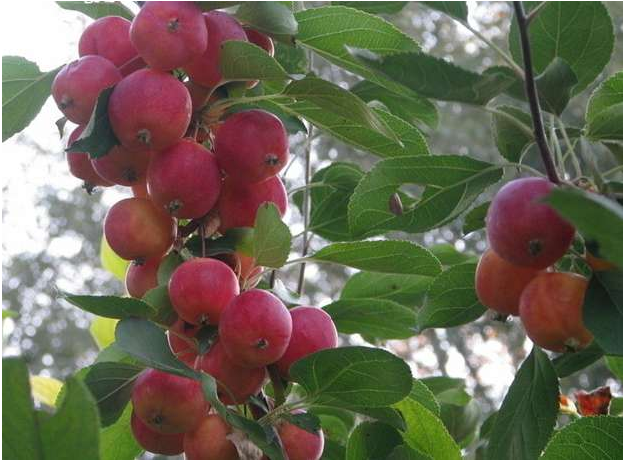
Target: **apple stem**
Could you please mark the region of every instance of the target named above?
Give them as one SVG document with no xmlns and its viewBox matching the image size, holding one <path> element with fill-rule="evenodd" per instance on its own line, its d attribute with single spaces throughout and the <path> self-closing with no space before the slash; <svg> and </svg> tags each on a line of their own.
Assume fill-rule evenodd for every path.
<svg viewBox="0 0 624 460">
<path fill-rule="evenodd" d="M 549 180 L 555 184 L 561 184 L 555 167 L 552 156 L 547 144 L 541 113 L 533 71 L 530 43 L 528 35 L 528 28 L 529 22 L 525 13 L 523 5 L 521 1 L 514 1 L 513 3 L 519 30 L 522 50 L 525 73 L 525 89 L 530 108 L 534 129 L 535 139 L 548 176 Z"/>
<path fill-rule="evenodd" d="M 274 364 L 270 364 L 267 368 L 271 382 L 273 387 L 275 399 L 275 406 L 278 407 L 282 405 L 285 402 L 284 387 L 282 379 L 277 368 Z"/>
</svg>

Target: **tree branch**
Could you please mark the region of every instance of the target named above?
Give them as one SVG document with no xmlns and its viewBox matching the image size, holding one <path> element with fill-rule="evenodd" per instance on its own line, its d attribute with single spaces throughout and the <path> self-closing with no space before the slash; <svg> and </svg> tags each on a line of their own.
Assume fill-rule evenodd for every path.
<svg viewBox="0 0 624 460">
<path fill-rule="evenodd" d="M 541 113 L 533 71 L 530 44 L 528 34 L 528 23 L 522 2 L 518 1 L 513 2 L 520 35 L 525 73 L 525 89 L 531 112 L 534 128 L 536 142 L 549 179 L 552 183 L 559 184 L 560 182 L 552 156 L 547 144 Z"/>
</svg>

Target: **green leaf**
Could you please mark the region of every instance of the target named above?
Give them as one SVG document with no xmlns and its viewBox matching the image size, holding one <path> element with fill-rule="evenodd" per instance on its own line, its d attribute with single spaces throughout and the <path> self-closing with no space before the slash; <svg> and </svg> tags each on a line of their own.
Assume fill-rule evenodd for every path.
<svg viewBox="0 0 624 460">
<path fill-rule="evenodd" d="M 578 94 L 590 84 L 600 73 L 610 59 L 613 48 L 614 36 L 612 21 L 604 5 L 599 2 L 553 2 L 545 5 L 530 24 L 529 33 L 534 71 L 539 74 L 543 72 L 556 57 L 560 57 L 568 63 L 579 80 L 574 87 L 572 95 Z M 522 56 L 518 28 L 514 20 L 509 36 L 509 46 L 513 59 L 522 66 Z"/>
<path fill-rule="evenodd" d="M 593 334 L 596 342 L 603 349 L 606 354 L 621 356 L 623 339 L 622 322 L 622 273 L 617 271 L 607 271 L 605 272 L 595 272 L 590 281 L 585 296 L 583 308 L 583 323 Z"/>
<path fill-rule="evenodd" d="M 240 21 L 261 32 L 274 36 L 285 36 L 289 37 L 297 34 L 298 29 L 298 25 L 291 9 L 279 2 L 273 1 L 265 2 L 243 2 L 236 12 L 235 17 Z"/>
<path fill-rule="evenodd" d="M 476 264 L 472 263 L 467 263 L 450 267 L 434 279 L 428 291 L 425 305 L 417 312 L 417 327 L 421 330 L 434 327 L 453 327 L 474 321 L 487 310 L 478 300 L 474 288 L 474 283 Z"/>
<path fill-rule="evenodd" d="M 130 423 L 132 411 L 132 406 L 128 404 L 119 419 L 113 424 L 105 428 L 100 431 L 100 460 L 126 460 L 136 458 L 143 450 L 138 444 L 133 435 L 130 428 Z"/>
<path fill-rule="evenodd" d="M 52 417 L 38 418 L 42 446 L 43 446 L 42 458 L 52 458 L 60 460 L 74 460 L 78 458 L 88 460 L 99 460 L 99 418 L 95 402 L 84 383 L 78 377 L 71 377 L 65 384 L 65 395 L 57 411 Z"/>
<path fill-rule="evenodd" d="M 444 376 L 437 376 L 433 377 L 427 377 L 418 380 L 426 386 L 434 395 L 438 395 L 447 391 L 454 389 L 462 389 L 465 387 L 465 383 L 464 379 L 456 378 L 452 378 Z"/>
<path fill-rule="evenodd" d="M 364 415 L 369 418 L 377 420 L 393 427 L 399 430 L 405 430 L 405 425 L 404 420 L 399 412 L 391 407 L 355 407 L 344 405 L 351 411 Z"/>
<path fill-rule="evenodd" d="M 311 182 L 317 185 L 310 189 L 310 214 L 309 229 L 328 241 L 347 241 L 352 239 L 348 228 L 347 211 L 348 203 L 352 193 L 363 174 L 359 166 L 350 163 L 334 162 L 330 166 L 321 169 L 313 175 Z M 293 200 L 301 210 L 302 209 L 303 199 L 303 191 L 294 194 Z"/>
<path fill-rule="evenodd" d="M 167 326 L 171 325 L 178 318 L 170 299 L 167 285 L 161 285 L 147 291 L 141 299 L 152 307 L 152 311 L 147 318 L 157 323 Z"/>
<path fill-rule="evenodd" d="M 290 77 L 278 62 L 263 49 L 254 44 L 242 41 L 230 40 L 224 42 L 221 46 L 221 53 L 219 62 L 222 75 L 225 80 L 234 81 L 263 80 L 276 80 L 280 81 L 289 79 Z"/>
<path fill-rule="evenodd" d="M 177 252 L 172 251 L 162 259 L 158 268 L 157 273 L 157 281 L 159 285 L 164 285 L 168 284 L 169 280 L 175 269 L 185 261 Z"/>
<path fill-rule="evenodd" d="M 353 193 L 349 206 L 349 221 L 352 234 L 359 237 L 370 236 L 396 230 L 412 233 L 420 233 L 430 229 L 439 227 L 452 221 L 467 209 L 484 190 L 502 177 L 502 169 L 498 166 L 476 160 L 466 156 L 418 155 L 420 156 L 392 158 L 380 161 L 360 182 Z M 389 200 L 403 184 L 416 184 L 426 187 L 418 202 L 398 216 L 390 209 Z"/>
<path fill-rule="evenodd" d="M 621 397 L 616 397 L 611 400 L 611 402 L 609 406 L 609 414 L 612 415 L 617 415 L 622 416 L 623 412 L 623 398 Z"/>
<path fill-rule="evenodd" d="M 359 269 L 377 272 L 434 276 L 441 271 L 440 262 L 426 249 L 414 243 L 407 241 L 385 240 L 368 241 L 337 243 L 326 246 L 314 254 L 310 258 L 317 261 L 331 262 Z"/>
<path fill-rule="evenodd" d="M 425 1 L 420 3 L 422 3 L 433 9 L 440 11 L 452 17 L 463 21 L 467 21 L 468 10 L 466 2 L 458 1 Z"/>
<path fill-rule="evenodd" d="M 485 228 L 485 220 L 490 203 L 489 201 L 481 204 L 475 207 L 466 214 L 464 219 L 464 223 L 462 228 L 462 232 L 465 236 L 470 233 Z"/>
<path fill-rule="evenodd" d="M 553 364 L 558 376 L 561 378 L 567 377 L 587 367 L 600 359 L 604 355 L 604 351 L 599 347 L 595 340 L 590 345 L 583 349 L 576 352 L 564 353 L 553 360 Z"/>
<path fill-rule="evenodd" d="M 416 315 L 413 310 L 389 300 L 373 299 L 348 299 L 334 302 L 323 308 L 332 318 L 339 332 L 346 334 L 361 334 L 365 336 L 383 340 L 390 339 L 407 339 L 415 334 Z"/>
<path fill-rule="evenodd" d="M 585 130 L 588 137 L 593 140 L 607 140 L 622 141 L 622 111 L 623 91 L 622 72 L 618 72 L 603 82 L 592 94 L 587 106 L 586 119 L 587 124 Z"/>
<path fill-rule="evenodd" d="M 460 446 L 465 447 L 475 437 L 481 416 L 481 409 L 477 401 L 469 398 L 468 402 L 464 405 L 444 404 L 441 405 L 441 415 L 440 417 L 451 436 Z"/>
<path fill-rule="evenodd" d="M 19 460 L 43 460 L 42 451 L 30 389 L 28 370 L 22 358 L 11 357 L 2 359 L 2 397 L 4 404 L 2 414 L 2 449 L 4 457 Z"/>
<path fill-rule="evenodd" d="M 440 412 L 440 406 L 436 398 L 433 393 L 429 388 L 422 380 L 418 379 L 414 379 L 412 389 L 408 397 L 409 398 L 417 402 L 437 416 L 439 416 Z"/>
<path fill-rule="evenodd" d="M 363 151 L 372 153 L 382 157 L 389 157 L 428 154 L 429 152 L 424 138 L 418 129 L 395 115 L 380 109 L 372 109 L 376 114 L 394 133 L 397 138 L 401 139 L 401 143 L 388 138 L 374 130 L 354 123 L 327 110 L 306 102 L 287 102 L 280 100 L 278 107 L 292 115 L 304 118 L 315 126 L 338 139 Z"/>
<path fill-rule="evenodd" d="M 396 302 L 403 305 L 412 307 L 421 305 L 425 294 L 432 281 L 430 276 L 411 275 L 389 274 L 369 272 L 359 272 L 354 275 L 347 281 L 342 290 L 340 297 L 342 299 L 363 299 L 372 298 Z"/>
<path fill-rule="evenodd" d="M 308 61 L 306 53 L 302 47 L 277 42 L 273 44 L 275 49 L 274 57 L 277 61 L 284 69 L 289 74 L 306 74 L 308 71 Z"/>
<path fill-rule="evenodd" d="M 402 443 L 402 437 L 396 429 L 384 423 L 378 422 L 369 422 L 365 421 L 358 425 L 349 437 L 346 448 L 346 455 L 345 460 L 357 460 L 384 459 L 392 452 L 394 448 Z"/>
<path fill-rule="evenodd" d="M 108 426 L 116 422 L 122 414 L 126 406 L 130 399 L 133 384 L 143 367 L 131 364 L 108 362 L 91 365 L 85 377 L 84 382 L 95 399 L 98 406 L 102 427 Z"/>
<path fill-rule="evenodd" d="M 449 243 L 439 243 L 428 248 L 435 257 L 440 261 L 442 265 L 447 266 L 456 265 L 468 262 L 478 262 L 478 257 L 473 254 L 461 252 L 454 248 L 456 247 Z"/>
<path fill-rule="evenodd" d="M 566 60 L 556 56 L 553 60 L 536 79 L 536 83 L 538 90 L 542 108 L 549 112 L 559 115 L 563 112 L 572 96 L 572 90 L 579 81 L 574 71 L 570 66 Z"/>
<path fill-rule="evenodd" d="M 290 252 L 292 238 L 289 228 L 281 219 L 279 211 L 274 203 L 267 202 L 261 205 L 258 209 L 255 222 L 253 237 L 253 256 L 257 265 L 275 268 L 279 268 L 283 266 L 287 259 Z"/>
<path fill-rule="evenodd" d="M 105 318 L 98 315 L 91 323 L 89 330 L 99 349 L 102 349 L 114 342 L 114 332 L 118 320 L 110 318 Z"/>
<path fill-rule="evenodd" d="M 19 313 L 13 310 L 6 309 L 2 309 L 2 319 L 11 318 L 19 316 Z"/>
<path fill-rule="evenodd" d="M 351 55 L 347 48 L 354 48 L 365 49 L 378 54 L 390 54 L 408 51 L 419 51 L 419 46 L 415 41 L 389 22 L 377 16 L 356 9 L 343 6 L 324 6 L 317 8 L 307 9 L 299 12 L 295 15 L 299 25 L 297 40 L 303 46 L 312 50 L 332 63 L 400 94 L 405 89 L 377 72 L 372 70 Z"/>
<path fill-rule="evenodd" d="M 310 397 L 320 404 L 370 408 L 387 406 L 400 400 L 409 394 L 412 386 L 411 372 L 408 365 L 401 359 L 382 349 L 354 346 L 319 351 L 295 362 L 290 369 L 291 378 L 303 387 Z"/>
<path fill-rule="evenodd" d="M 81 309 L 94 314 L 108 318 L 121 319 L 132 317 L 139 317 L 146 318 L 151 316 L 155 311 L 153 307 L 141 300 L 129 297 L 107 296 L 94 296 L 66 294 L 62 297 L 73 305 Z"/>
<path fill-rule="evenodd" d="M 58 1 L 57 4 L 62 8 L 68 10 L 72 10 L 80 12 L 94 19 L 110 16 L 120 16 L 132 21 L 134 16 L 133 12 L 125 6 L 119 1 L 108 2 L 102 1 L 89 2 L 83 1 Z"/>
<path fill-rule="evenodd" d="M 616 203 L 600 195 L 570 187 L 557 187 L 548 195 L 547 202 L 557 210 L 560 215 L 574 225 L 584 238 L 586 242 L 593 241 L 598 244 L 598 252 L 595 256 L 608 260 L 622 268 L 623 235 L 622 230 L 622 207 Z"/>
<path fill-rule="evenodd" d="M 351 92 L 359 97 L 366 102 L 378 101 L 385 105 L 391 113 L 401 118 L 411 124 L 423 123 L 433 129 L 437 128 L 438 120 L 438 114 L 436 106 L 428 100 L 416 94 L 397 94 L 373 83 L 366 80 L 362 80 L 351 87 Z M 377 2 L 382 4 L 389 2 Z"/>
<path fill-rule="evenodd" d="M 48 377 L 40 375 L 30 376 L 30 383 L 34 400 L 39 403 L 44 404 L 52 408 L 56 406 L 57 399 L 63 385 L 62 382 L 52 377 Z"/>
<path fill-rule="evenodd" d="M 496 106 L 495 110 L 504 114 L 492 114 L 492 131 L 497 149 L 504 158 L 511 162 L 518 163 L 525 149 L 534 141 L 532 129 L 532 122 L 530 114 L 522 110 L 512 106 Z"/>
<path fill-rule="evenodd" d="M 402 414 L 406 422 L 407 428 L 403 434 L 403 437 L 407 445 L 416 450 L 428 455 L 434 459 L 457 460 L 461 459 L 460 449 L 450 435 L 439 418 L 432 412 L 423 405 L 414 399 L 407 398 L 402 401 L 394 405 Z"/>
<path fill-rule="evenodd" d="M 623 447 L 622 442 L 622 418 L 609 416 L 595 416 L 593 417 L 584 417 L 573 421 L 557 432 L 552 438 L 540 459 L 547 460 L 572 459 L 576 460 L 615 459 L 622 458 Z"/>
<path fill-rule="evenodd" d="M 110 247 L 104 236 L 102 236 L 100 244 L 100 262 L 103 268 L 112 274 L 116 278 L 121 281 L 125 280 L 126 272 L 130 262 L 119 257 Z"/>
<path fill-rule="evenodd" d="M 103 90 L 99 95 L 89 121 L 79 138 L 66 149 L 67 152 L 81 152 L 88 153 L 91 159 L 96 159 L 106 155 L 114 147 L 120 144 L 114 133 L 108 115 L 108 103 L 114 87 Z"/>
<path fill-rule="evenodd" d="M 347 121 L 355 123 L 371 130 L 377 131 L 389 138 L 395 140 L 395 135 L 368 105 L 354 94 L 326 80 L 308 74 L 304 79 L 292 81 L 284 90 L 283 95 L 293 98 L 298 102 L 308 102 L 323 109 L 331 112 Z"/>
<path fill-rule="evenodd" d="M 515 81 L 515 77 L 508 72 L 499 68 L 488 69 L 481 74 L 476 73 L 458 66 L 443 59 L 419 52 L 406 52 L 384 56 L 352 48 L 351 53 L 355 59 L 371 71 L 388 79 L 403 87 L 403 91 L 412 91 L 425 97 L 439 100 L 454 101 L 478 105 L 484 105 L 490 100 L 510 87 Z"/>
<path fill-rule="evenodd" d="M 403 444 L 404 445 L 397 446 L 392 452 L 385 460 L 432 460 L 432 457 L 417 450 L 409 447 Z"/>
<path fill-rule="evenodd" d="M 486 455 L 487 460 L 497 460 L 505 458 L 522 459 L 536 459 L 548 441 L 555 425 L 559 407 L 559 393 L 558 380 L 553 367 L 546 354 L 535 346 L 532 352 L 521 365 L 496 417 L 496 421 L 489 436 L 489 444 Z"/>
<path fill-rule="evenodd" d="M 623 376 L 623 360 L 621 356 L 605 356 L 605 362 L 610 371 L 619 379 L 622 380 Z"/>
<path fill-rule="evenodd" d="M 331 4 L 337 6 L 343 6 L 359 10 L 373 14 L 393 14 L 398 13 L 410 2 L 404 1 L 332 1 Z"/>
<path fill-rule="evenodd" d="M 55 69 L 48 72 L 41 72 L 37 64 L 18 56 L 2 56 L 2 112 L 3 116 L 2 131 L 2 142 L 26 128 L 39 112 L 50 95 L 52 82 L 61 67 Z"/>
<path fill-rule="evenodd" d="M 181 376 L 196 379 L 200 378 L 198 372 L 189 368 L 176 358 L 171 351 L 166 338 L 164 330 L 153 323 L 144 319 L 132 318 L 127 318 L 119 322 L 116 329 L 116 342 L 119 347 L 133 357 L 146 366 Z"/>
</svg>

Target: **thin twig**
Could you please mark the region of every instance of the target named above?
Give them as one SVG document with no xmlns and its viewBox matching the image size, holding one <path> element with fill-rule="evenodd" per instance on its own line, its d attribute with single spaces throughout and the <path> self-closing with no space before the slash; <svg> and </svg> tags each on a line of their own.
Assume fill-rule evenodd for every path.
<svg viewBox="0 0 624 460">
<path fill-rule="evenodd" d="M 312 142 L 311 138 L 313 127 L 314 126 L 310 125 L 305 148 L 305 187 L 302 206 L 303 220 L 304 229 L 302 243 L 302 257 L 307 256 L 308 246 L 308 234 L 310 207 L 310 191 L 309 187 L 311 174 L 311 152 Z M 305 282 L 305 273 L 306 265 L 304 262 L 300 268 L 297 290 L 297 294 L 301 295 L 303 291 Z"/>
<path fill-rule="evenodd" d="M 527 16 L 527 23 L 530 24 L 538 15 L 541 10 L 548 2 L 544 1 L 538 5 L 531 10 Z"/>
<path fill-rule="evenodd" d="M 525 89 L 531 112 L 534 128 L 536 142 L 549 179 L 552 183 L 559 184 L 560 182 L 551 153 L 547 145 L 536 86 L 534 78 L 529 38 L 528 35 L 528 25 L 523 5 L 519 0 L 513 2 L 519 29 L 523 56 L 525 79 Z"/>
<path fill-rule="evenodd" d="M 275 406 L 278 407 L 282 405 L 285 401 L 285 390 L 282 379 L 277 368 L 275 364 L 270 364 L 272 365 L 267 366 L 268 373 L 272 384 L 275 400 Z"/>
</svg>

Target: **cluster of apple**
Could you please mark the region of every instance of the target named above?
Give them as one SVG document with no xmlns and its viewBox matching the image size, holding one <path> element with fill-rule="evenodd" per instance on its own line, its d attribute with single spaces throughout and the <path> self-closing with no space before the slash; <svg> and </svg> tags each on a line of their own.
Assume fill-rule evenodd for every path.
<svg viewBox="0 0 624 460">
<path fill-rule="evenodd" d="M 510 315 L 519 316 L 531 340 L 543 348 L 557 352 L 574 351 L 584 348 L 592 341 L 593 336 L 583 323 L 583 304 L 588 284 L 587 278 L 575 273 L 554 271 L 553 265 L 564 256 L 572 244 L 576 230 L 544 201 L 555 185 L 543 178 L 524 178 L 512 181 L 501 188 L 492 201 L 486 219 L 486 229 L 490 247 L 482 256 L 477 267 L 475 285 L 477 295 L 481 303 L 504 316 Z M 594 270 L 603 268 L 601 264 L 587 258 Z"/>
<path fill-rule="evenodd" d="M 272 39 L 242 25 L 230 15 L 218 11 L 202 12 L 195 2 L 146 2 L 132 22 L 120 17 L 103 17 L 86 28 L 79 42 L 79 59 L 60 70 L 52 85 L 53 98 L 67 119 L 79 125 L 68 138 L 70 147 L 79 138 L 90 119 L 100 92 L 113 86 L 107 109 L 111 127 L 119 143 L 105 155 L 92 159 L 86 152 L 68 152 L 69 171 L 91 187 L 117 185 L 131 187 L 134 196 L 120 201 L 110 208 L 104 223 L 104 235 L 113 252 L 131 262 L 125 279 L 129 295 L 139 298 L 157 285 L 157 271 L 168 251 L 182 246 L 187 235 L 177 219 L 190 219 L 200 223 L 200 238 L 206 238 L 203 225 L 208 223 L 217 235 L 234 227 L 252 227 L 260 204 L 273 201 L 283 216 L 287 207 L 287 194 L 278 175 L 289 157 L 287 132 L 279 118 L 262 110 L 246 110 L 206 124 L 204 114 L 214 100 L 215 88 L 224 84 L 219 65 L 222 43 L 227 40 L 249 41 L 273 54 Z M 237 252 L 223 259 L 200 257 L 186 260 L 172 273 L 167 290 L 178 319 L 167 332 L 171 350 L 184 364 L 212 375 L 218 383 L 218 396 L 225 405 L 242 404 L 260 392 L 267 378 L 267 365 L 287 382 L 291 363 L 315 351 L 336 346 L 337 331 L 330 317 L 321 309 L 302 306 L 289 310 L 275 295 L 255 288 L 262 270 L 253 258 Z M 230 436 L 232 428 L 209 408 L 198 382 L 149 368 L 134 382 L 132 428 L 136 440 L 148 451 L 170 455 L 184 453 L 188 459 L 238 459 L 237 449 Z M 324 443 L 322 431 L 310 432 L 283 421 L 276 428 L 289 460 L 314 460 L 320 458 Z M 199 346 L 198 336 L 207 330 L 212 331 L 208 349 Z"/>
</svg>

